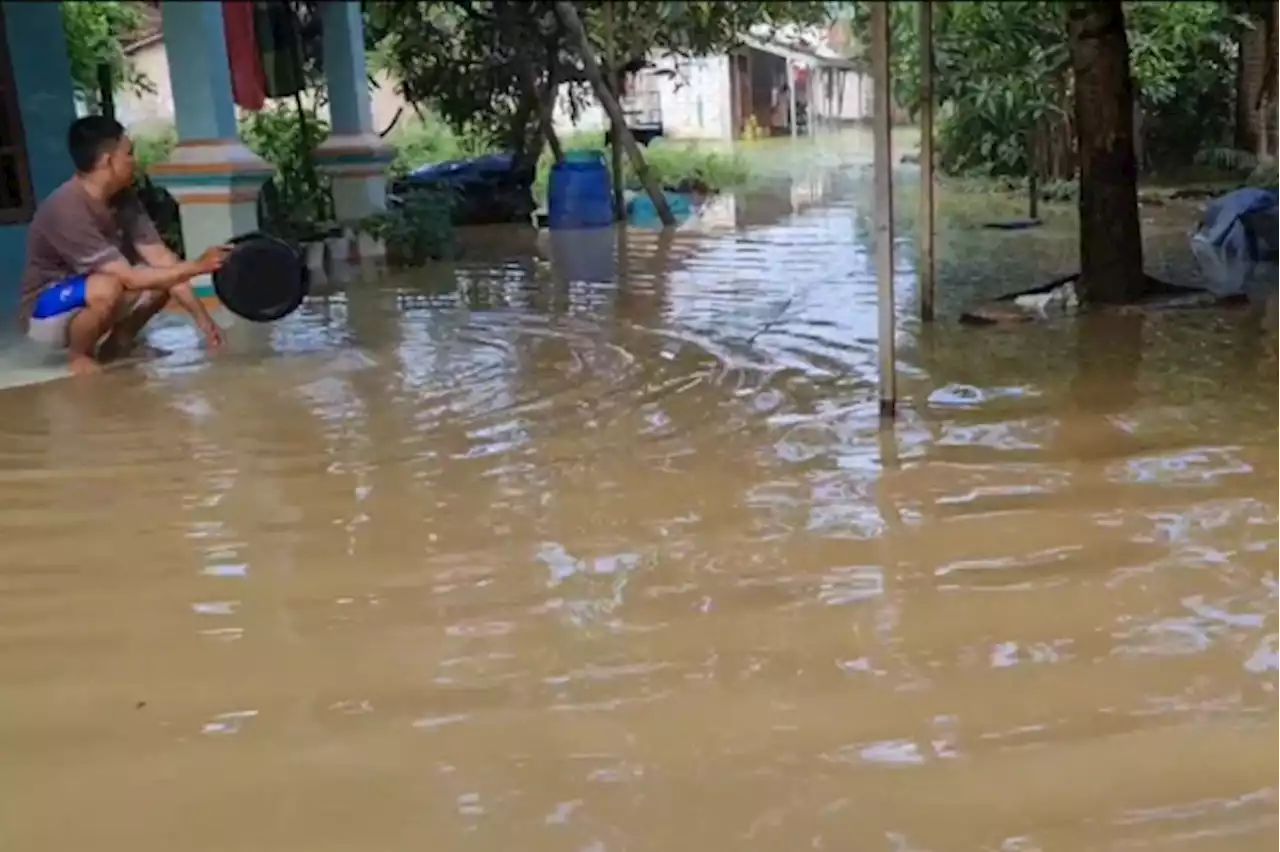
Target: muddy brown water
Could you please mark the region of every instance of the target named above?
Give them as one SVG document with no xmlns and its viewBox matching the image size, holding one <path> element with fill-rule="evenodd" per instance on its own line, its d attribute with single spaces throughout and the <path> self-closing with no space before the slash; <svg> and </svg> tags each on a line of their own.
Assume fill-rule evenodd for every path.
<svg viewBox="0 0 1280 852">
<path fill-rule="evenodd" d="M 1171 314 L 980 331 L 912 322 L 911 241 L 902 240 L 901 420 L 891 434 L 876 429 L 874 292 L 859 188 L 836 181 L 803 197 L 745 198 L 706 231 L 628 235 L 619 272 L 608 270 L 611 247 L 582 238 L 552 245 L 494 231 L 456 268 L 348 284 L 270 330 L 236 329 L 229 352 L 206 359 L 179 328 L 156 333 L 176 354 L 138 370 L 5 392 L 0 404 L 0 847 L 6 850 L 622 850 L 1273 849 L 1277 825 L 1277 377 L 1275 335 L 1246 313 Z M 1071 260 L 1071 235 L 944 232 L 943 311 L 1061 272 Z M 1186 263 L 1183 229 L 1153 224 L 1150 261 L 1176 271 Z"/>
</svg>

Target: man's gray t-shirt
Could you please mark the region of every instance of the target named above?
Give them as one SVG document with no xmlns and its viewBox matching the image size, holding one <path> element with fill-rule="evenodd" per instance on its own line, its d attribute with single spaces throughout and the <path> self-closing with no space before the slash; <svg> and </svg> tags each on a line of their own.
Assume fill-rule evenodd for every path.
<svg viewBox="0 0 1280 852">
<path fill-rule="evenodd" d="M 72 178 L 59 187 L 39 205 L 28 230 L 25 266 L 21 283 L 20 317 L 24 323 L 29 319 L 33 304 L 41 291 L 48 286 L 79 275 L 86 275 L 115 260 L 137 262 L 135 246 L 163 242 L 135 194 L 127 192 L 108 205 L 91 196 L 78 179 Z"/>
</svg>

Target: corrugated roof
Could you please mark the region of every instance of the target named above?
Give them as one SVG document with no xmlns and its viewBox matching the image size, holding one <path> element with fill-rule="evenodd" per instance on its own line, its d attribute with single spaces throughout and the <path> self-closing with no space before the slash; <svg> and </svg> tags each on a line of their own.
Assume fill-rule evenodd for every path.
<svg viewBox="0 0 1280 852">
<path fill-rule="evenodd" d="M 794 61 L 851 69 L 859 67 L 859 63 L 850 59 L 836 46 L 831 43 L 832 28 L 812 27 L 801 28 L 794 25 L 775 27 L 766 24 L 753 26 L 744 40 L 746 44 L 759 50 L 789 57 Z"/>
</svg>

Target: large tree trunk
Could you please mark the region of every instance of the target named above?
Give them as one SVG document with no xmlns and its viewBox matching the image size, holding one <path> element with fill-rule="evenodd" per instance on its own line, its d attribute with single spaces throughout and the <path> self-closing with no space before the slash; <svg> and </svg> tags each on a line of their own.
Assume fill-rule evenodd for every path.
<svg viewBox="0 0 1280 852">
<path fill-rule="evenodd" d="M 1069 4 L 1068 27 L 1075 86 L 1075 111 L 1080 173 L 1079 209 L 1081 274 L 1079 295 L 1084 303 L 1128 303 L 1142 297 L 1145 288 L 1142 241 L 1138 211 L 1133 116 L 1133 90 L 1123 12 L 1121 0 L 1098 0 Z"/>
<path fill-rule="evenodd" d="M 1253 29 L 1244 29 L 1239 38 L 1236 77 L 1236 90 L 1234 147 L 1243 151 L 1257 152 L 1261 130 L 1260 123 L 1261 113 L 1255 108 L 1265 82 L 1267 47 L 1264 21 L 1255 20 Z"/>
<path fill-rule="evenodd" d="M 583 69 L 600 103 L 614 127 L 618 129 L 623 147 L 641 183 L 650 197 L 661 222 L 667 227 L 675 227 L 676 220 L 666 200 L 661 187 L 651 173 L 635 139 L 626 124 L 621 108 L 613 92 L 604 77 L 573 3 L 562 0 L 556 0 L 555 10 L 569 37 L 577 46 L 583 65 Z"/>
</svg>

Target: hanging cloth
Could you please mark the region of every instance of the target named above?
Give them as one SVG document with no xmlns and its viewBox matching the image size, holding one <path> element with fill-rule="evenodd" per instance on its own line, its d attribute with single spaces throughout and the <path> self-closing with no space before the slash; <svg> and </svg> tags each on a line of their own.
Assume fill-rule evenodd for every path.
<svg viewBox="0 0 1280 852">
<path fill-rule="evenodd" d="M 266 80 L 254 28 L 254 9 L 252 3 L 241 0 L 223 0 L 222 9 L 226 47 L 234 102 L 244 110 L 257 111 L 264 107 L 266 96 Z"/>
<path fill-rule="evenodd" d="M 300 27 L 296 15 L 289 3 L 278 0 L 256 0 L 252 3 L 254 24 L 260 55 L 260 62 L 265 74 L 267 96 L 273 98 L 291 97 L 304 88 L 302 65 Z"/>
</svg>

